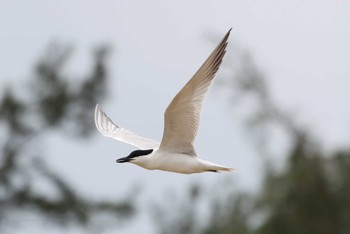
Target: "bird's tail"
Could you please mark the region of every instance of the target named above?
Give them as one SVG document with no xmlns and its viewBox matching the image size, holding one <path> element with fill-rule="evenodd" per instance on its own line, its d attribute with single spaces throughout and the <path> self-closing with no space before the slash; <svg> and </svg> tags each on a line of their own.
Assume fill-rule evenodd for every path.
<svg viewBox="0 0 350 234">
<path fill-rule="evenodd" d="M 203 171 L 218 172 L 230 172 L 235 170 L 235 169 L 228 167 L 227 167 L 217 164 L 207 161 L 204 160 L 200 160 L 203 168 Z"/>
</svg>

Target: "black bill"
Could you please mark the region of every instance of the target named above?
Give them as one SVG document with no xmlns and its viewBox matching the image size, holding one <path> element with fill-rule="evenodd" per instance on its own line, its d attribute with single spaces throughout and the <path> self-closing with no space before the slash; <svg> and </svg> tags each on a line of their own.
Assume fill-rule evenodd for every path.
<svg viewBox="0 0 350 234">
<path fill-rule="evenodd" d="M 116 160 L 117 163 L 121 163 L 130 162 L 131 160 L 131 159 L 127 157 L 124 157 Z"/>
</svg>

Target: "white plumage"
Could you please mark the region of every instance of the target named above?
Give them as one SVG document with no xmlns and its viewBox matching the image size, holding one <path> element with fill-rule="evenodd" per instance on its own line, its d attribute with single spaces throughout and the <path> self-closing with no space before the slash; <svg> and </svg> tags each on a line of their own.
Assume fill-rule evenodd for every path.
<svg viewBox="0 0 350 234">
<path fill-rule="evenodd" d="M 197 133 L 204 99 L 213 81 L 213 79 L 221 63 L 226 51 L 227 42 L 231 29 L 230 29 L 222 40 L 195 74 L 174 98 L 167 108 L 164 115 L 164 130 L 161 143 L 138 135 L 113 123 L 113 122 L 100 108 L 98 103 L 95 110 L 95 124 L 100 133 L 105 136 L 134 146 L 140 149 L 132 152 L 129 156 L 117 160 L 117 163 L 130 162 L 150 170 L 160 170 L 186 174 L 196 173 L 208 171 L 218 172 L 219 171 L 232 171 L 233 169 L 203 160 L 198 158 L 193 144 Z"/>
</svg>

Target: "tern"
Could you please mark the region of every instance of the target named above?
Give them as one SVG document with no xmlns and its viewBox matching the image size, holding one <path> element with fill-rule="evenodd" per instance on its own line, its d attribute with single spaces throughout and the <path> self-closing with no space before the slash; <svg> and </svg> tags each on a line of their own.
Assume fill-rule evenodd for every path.
<svg viewBox="0 0 350 234">
<path fill-rule="evenodd" d="M 198 157 L 193 144 L 196 136 L 199 124 L 200 116 L 202 110 L 204 99 L 213 81 L 214 76 L 218 70 L 226 51 L 226 48 L 231 29 L 230 29 L 218 45 L 195 74 L 173 99 L 167 108 L 164 114 L 164 129 L 161 143 L 141 136 L 133 132 L 123 128 L 114 123 L 101 109 L 97 103 L 95 110 L 95 123 L 98 130 L 104 136 L 109 137 L 118 141 L 132 145 L 138 148 L 127 156 L 116 160 L 117 163 L 122 163 L 129 162 L 150 170 L 159 170 L 185 174 L 208 172 L 233 171 L 235 169 L 200 159 Z"/>
</svg>

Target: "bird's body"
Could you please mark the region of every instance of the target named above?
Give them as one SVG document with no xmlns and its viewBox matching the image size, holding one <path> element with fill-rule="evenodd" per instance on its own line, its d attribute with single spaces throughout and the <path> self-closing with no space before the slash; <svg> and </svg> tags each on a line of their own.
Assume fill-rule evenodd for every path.
<svg viewBox="0 0 350 234">
<path fill-rule="evenodd" d="M 140 149 L 132 152 L 126 157 L 121 158 L 116 161 L 119 163 L 129 162 L 150 170 L 160 170 L 185 174 L 197 173 L 209 171 L 213 172 L 226 171 L 231 171 L 234 169 L 206 161 L 198 158 L 193 144 L 198 130 L 200 116 L 205 96 L 211 85 L 214 77 L 221 63 L 224 56 L 228 38 L 231 30 L 230 29 L 223 39 L 204 63 L 191 79 L 174 98 L 166 110 L 164 116 L 164 128 L 163 137 L 161 143 L 147 138 L 142 137 L 113 123 L 113 122 L 97 105 L 95 112 L 95 123 L 97 128 L 103 135 L 128 144 L 133 145 Z"/>
<path fill-rule="evenodd" d="M 153 152 L 147 155 L 140 157 L 136 160 L 133 163 L 142 167 L 149 170 L 160 170 L 178 173 L 185 174 L 198 173 L 208 171 L 216 172 L 221 170 L 224 171 L 229 171 L 229 169 L 225 167 L 203 160 L 202 160 L 197 157 L 190 156 L 187 154 L 175 153 L 171 153 L 157 149 L 154 149 Z"/>
</svg>

